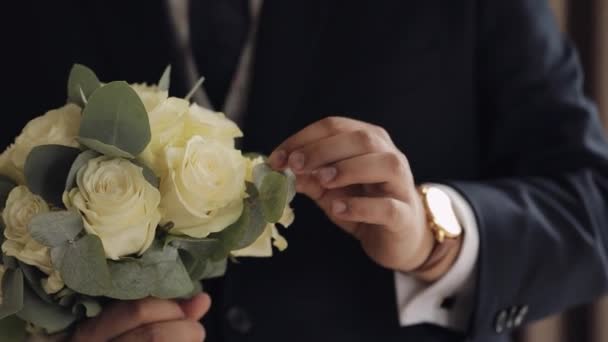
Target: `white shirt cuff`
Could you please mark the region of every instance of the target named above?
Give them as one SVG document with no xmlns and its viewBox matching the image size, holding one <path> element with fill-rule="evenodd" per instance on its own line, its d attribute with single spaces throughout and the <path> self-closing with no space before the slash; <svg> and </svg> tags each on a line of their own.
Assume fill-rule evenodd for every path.
<svg viewBox="0 0 608 342">
<path fill-rule="evenodd" d="M 477 222 L 470 205 L 460 194 L 450 187 L 443 185 L 433 184 L 447 193 L 452 202 L 454 211 L 464 231 L 463 242 L 460 253 L 451 269 L 441 278 L 433 283 L 429 284 L 419 280 L 411 275 L 395 271 L 395 282 L 400 326 L 405 326 L 426 323 L 433 324 L 459 331 L 466 331 L 474 306 L 474 294 L 476 286 L 476 266 L 479 249 L 479 235 Z M 452 305 L 442 305 L 447 298 L 453 299 Z"/>
</svg>

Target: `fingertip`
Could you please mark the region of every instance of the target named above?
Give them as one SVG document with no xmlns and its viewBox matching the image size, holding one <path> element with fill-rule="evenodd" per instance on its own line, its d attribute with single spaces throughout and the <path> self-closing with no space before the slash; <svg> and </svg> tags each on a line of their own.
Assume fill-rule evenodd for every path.
<svg viewBox="0 0 608 342">
<path fill-rule="evenodd" d="M 197 321 L 199 320 L 207 313 L 211 306 L 212 301 L 210 296 L 206 293 L 200 293 L 189 299 L 179 302 L 181 308 L 186 316 L 186 318 Z"/>
<path fill-rule="evenodd" d="M 273 152 L 272 152 L 268 159 L 268 161 L 271 167 L 275 169 L 279 169 L 285 167 L 285 166 L 287 159 L 287 154 L 284 150 L 280 149 Z"/>
</svg>

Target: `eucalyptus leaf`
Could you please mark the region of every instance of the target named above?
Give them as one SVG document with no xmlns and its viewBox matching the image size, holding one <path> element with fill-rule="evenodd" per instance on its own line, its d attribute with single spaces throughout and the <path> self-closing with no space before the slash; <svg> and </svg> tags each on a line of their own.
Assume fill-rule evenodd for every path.
<svg viewBox="0 0 608 342">
<path fill-rule="evenodd" d="M 152 169 L 147 166 L 142 162 L 137 160 L 133 160 L 132 162 L 136 165 L 142 168 L 142 172 L 145 179 L 153 186 L 158 189 L 160 186 L 160 178 L 156 175 Z"/>
<path fill-rule="evenodd" d="M 292 169 L 287 169 L 282 173 L 285 175 L 287 183 L 287 203 L 289 203 L 295 198 L 296 192 L 296 178 L 295 174 L 290 170 Z"/>
<path fill-rule="evenodd" d="M 221 241 L 217 239 L 205 238 L 201 239 L 197 239 L 188 237 L 169 235 L 166 242 L 167 243 L 176 248 L 187 251 L 192 256 L 197 259 L 206 259 L 211 257 L 215 252 L 219 248 L 221 248 Z"/>
<path fill-rule="evenodd" d="M 89 99 L 88 103 L 84 109 L 80 128 L 79 137 L 82 144 L 103 154 L 114 155 L 117 151 L 121 151 L 131 156 L 137 156 L 145 149 L 151 139 L 150 125 L 147 112 L 141 100 L 135 91 L 125 81 L 116 81 L 103 86 L 94 92 Z"/>
<path fill-rule="evenodd" d="M 74 64 L 69 75 L 67 88 L 68 98 L 68 102 L 74 103 L 83 108 L 86 102 L 85 100 L 89 98 L 93 92 L 101 86 L 101 83 L 93 71 L 84 65 L 78 64 Z"/>
<path fill-rule="evenodd" d="M 88 318 L 95 317 L 101 313 L 102 307 L 100 303 L 92 298 L 88 297 L 84 297 L 77 300 L 72 308 L 72 313 L 79 317 L 86 317 Z"/>
<path fill-rule="evenodd" d="M 33 217 L 28 225 L 29 232 L 33 239 L 43 245 L 50 247 L 56 247 L 74 240 L 79 233 L 84 229 L 84 224 L 81 216 L 77 211 L 71 210 L 67 211 L 54 211 L 41 213 Z"/>
<path fill-rule="evenodd" d="M 179 258 L 177 249 L 169 245 L 165 246 L 156 240 L 149 249 L 139 258 L 131 258 L 122 260 L 118 262 L 109 261 L 112 281 L 112 286 L 106 296 L 111 298 L 125 300 L 141 299 L 150 296 L 161 298 L 174 298 L 186 295 L 193 290 L 191 281 L 187 271 Z"/>
<path fill-rule="evenodd" d="M 168 65 L 165 69 L 161 77 L 158 82 L 158 88 L 162 91 L 168 91 L 170 87 L 171 69 L 171 65 Z"/>
<path fill-rule="evenodd" d="M 73 162 L 70 168 L 65 184 L 65 191 L 69 191 L 76 186 L 76 179 L 78 171 L 84 166 L 88 163 L 88 161 L 101 155 L 93 150 L 86 150 L 78 155 Z"/>
<path fill-rule="evenodd" d="M 189 253 L 184 250 L 179 250 L 179 255 L 183 264 L 189 275 L 191 279 L 196 281 L 201 280 L 204 275 L 205 270 L 206 262 L 205 260 L 195 258 Z"/>
<path fill-rule="evenodd" d="M 24 303 L 24 279 L 22 271 L 19 269 L 7 269 L 2 278 L 2 302 L 0 305 L 0 319 L 3 319 L 18 312 L 23 309 Z"/>
<path fill-rule="evenodd" d="M 201 279 L 211 279 L 219 277 L 224 276 L 227 268 L 227 259 L 222 259 L 217 261 L 209 260 L 206 261 L 205 270 L 204 274 L 202 275 Z"/>
<path fill-rule="evenodd" d="M 18 317 L 39 327 L 44 329 L 49 334 L 53 334 L 64 330 L 76 320 L 76 316 L 71 313 L 69 309 L 60 306 L 56 304 L 48 303 L 42 300 L 33 292 L 29 286 L 25 286 L 23 294 L 23 309 L 17 313 Z"/>
<path fill-rule="evenodd" d="M 94 235 L 85 235 L 77 241 L 53 248 L 53 250 L 58 249 L 64 252 L 59 255 L 60 260 L 56 264 L 51 253 L 52 260 L 55 266 L 58 267 L 62 278 L 67 286 L 79 293 L 92 296 L 100 296 L 105 294 L 111 287 L 111 281 L 109 268 L 105 258 L 105 253 L 100 238 Z"/>
<path fill-rule="evenodd" d="M 18 263 L 17 259 L 11 256 L 8 256 L 4 254 L 2 254 L 2 263 L 6 268 L 11 269 L 15 269 L 18 267 Z"/>
<path fill-rule="evenodd" d="M 98 140 L 81 137 L 77 137 L 78 142 L 87 147 L 98 152 L 99 153 L 108 156 L 120 158 L 132 159 L 136 157 L 134 155 L 119 148 L 115 146 L 106 144 Z"/>
<path fill-rule="evenodd" d="M 26 280 L 31 289 L 37 294 L 39 298 L 48 303 L 52 303 L 54 302 L 50 295 L 47 294 L 44 290 L 41 283 L 42 279 L 48 277 L 48 276 L 35 267 L 26 264 L 22 262 L 18 262 L 20 270 L 21 269 Z"/>
<path fill-rule="evenodd" d="M 259 189 L 260 199 L 262 210 L 265 220 L 271 223 L 275 223 L 279 221 L 287 205 L 288 191 L 288 182 L 286 176 L 276 171 L 272 171 L 264 176 L 263 180 Z"/>
<path fill-rule="evenodd" d="M 52 205 L 63 208 L 62 197 L 64 190 L 64 185 L 72 164 L 81 151 L 77 148 L 59 145 L 42 145 L 33 148 L 27 157 L 24 169 L 25 178 L 29 189 L 34 193 L 39 195 Z"/>
<path fill-rule="evenodd" d="M 263 232 L 267 223 L 263 215 L 258 193 L 254 186 L 249 182 L 247 190 L 249 197 L 244 200 L 243 212 L 237 221 L 220 232 L 211 234 L 208 238 L 216 239 L 221 241 L 222 248 L 217 250 L 212 257 L 213 260 L 223 259 L 233 250 L 241 249 L 248 246 L 256 240 Z"/>
<path fill-rule="evenodd" d="M 5 204 L 9 194 L 16 185 L 12 180 L 7 177 L 3 176 L 0 175 L 0 209 L 3 209 L 5 206 Z"/>
<path fill-rule="evenodd" d="M 26 341 L 26 322 L 15 316 L 10 316 L 0 320 L 0 341 L 10 342 L 11 341 Z"/>
<path fill-rule="evenodd" d="M 253 182 L 258 190 L 259 189 L 261 188 L 265 177 L 272 172 L 273 172 L 272 168 L 267 164 L 266 163 L 262 163 L 257 165 L 253 168 L 252 173 Z"/>
</svg>

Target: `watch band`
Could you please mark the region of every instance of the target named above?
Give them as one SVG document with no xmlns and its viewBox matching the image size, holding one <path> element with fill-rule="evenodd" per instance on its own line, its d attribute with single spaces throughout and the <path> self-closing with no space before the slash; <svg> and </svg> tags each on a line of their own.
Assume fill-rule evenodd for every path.
<svg viewBox="0 0 608 342">
<path fill-rule="evenodd" d="M 446 239 L 441 242 L 436 241 L 431 252 L 427 258 L 422 264 L 412 271 L 414 273 L 423 273 L 436 267 L 449 253 L 453 248 L 459 247 L 459 238 L 454 239 Z"/>
</svg>

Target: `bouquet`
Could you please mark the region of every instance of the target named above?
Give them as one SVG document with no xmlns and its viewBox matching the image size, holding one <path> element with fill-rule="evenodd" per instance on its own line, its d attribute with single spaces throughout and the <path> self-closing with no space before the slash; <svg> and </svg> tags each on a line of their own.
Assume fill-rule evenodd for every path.
<svg viewBox="0 0 608 342">
<path fill-rule="evenodd" d="M 228 259 L 243 256 L 272 256 L 274 244 L 281 251 L 288 246 L 274 224 L 287 227 L 294 219 L 289 203 L 295 194 L 293 173 L 272 171 L 262 155 L 242 153 L 235 148 L 235 139 L 243 136 L 238 126 L 220 113 L 213 112 L 183 98 L 168 97 L 170 67 L 166 69 L 157 85 L 129 84 L 123 81 L 101 83 L 93 71 L 83 65 L 73 65 L 68 80 L 68 103 L 29 122 L 15 141 L 0 157 L 1 260 L 0 273 L 0 330 L 10 326 L 18 335 L 27 329 L 30 333 L 51 334 L 65 331 L 80 320 L 98 315 L 107 301 L 140 299 L 150 296 L 169 299 L 188 297 L 201 291 L 201 280 L 224 275 Z"/>
</svg>

